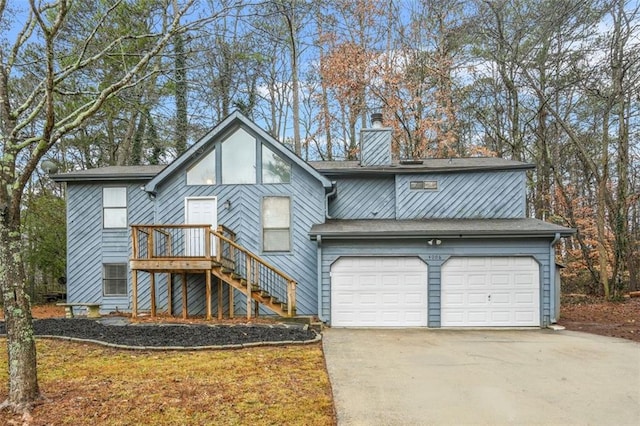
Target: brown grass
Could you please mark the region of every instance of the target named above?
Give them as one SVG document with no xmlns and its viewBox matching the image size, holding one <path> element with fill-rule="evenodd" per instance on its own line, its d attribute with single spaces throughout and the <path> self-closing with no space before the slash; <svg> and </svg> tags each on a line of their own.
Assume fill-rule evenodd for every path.
<svg viewBox="0 0 640 426">
<path fill-rule="evenodd" d="M 246 424 L 267 425 L 335 425 L 335 419 L 330 386 L 324 363 L 321 345 L 245 349 L 233 351 L 146 352 L 118 350 L 90 344 L 41 339 L 37 342 L 39 382 L 44 399 L 33 409 L 30 425 L 75 425 L 82 424 L 105 425 L 242 425 Z M 6 339 L 0 339 L 0 383 L 7 383 Z M 3 410 L 0 414 L 0 424 L 22 424 L 21 418 Z M 7 394 L 4 388 L 0 393 L 0 399 L 5 399 Z"/>
</svg>

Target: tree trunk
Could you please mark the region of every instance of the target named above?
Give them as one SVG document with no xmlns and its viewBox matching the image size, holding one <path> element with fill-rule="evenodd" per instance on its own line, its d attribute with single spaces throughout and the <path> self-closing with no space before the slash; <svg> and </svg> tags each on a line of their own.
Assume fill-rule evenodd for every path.
<svg viewBox="0 0 640 426">
<path fill-rule="evenodd" d="M 8 208 L 9 203 L 0 202 L 0 206 L 5 206 L 0 213 L 0 283 L 4 308 L 5 321 L 7 332 L 7 338 L 9 377 L 9 393 L 8 398 L 2 405 L 7 406 L 17 411 L 29 410 L 34 402 L 39 398 L 39 388 L 37 379 L 36 360 L 36 349 L 29 298 L 26 292 L 21 265 L 21 247 L 19 210 Z"/>
</svg>

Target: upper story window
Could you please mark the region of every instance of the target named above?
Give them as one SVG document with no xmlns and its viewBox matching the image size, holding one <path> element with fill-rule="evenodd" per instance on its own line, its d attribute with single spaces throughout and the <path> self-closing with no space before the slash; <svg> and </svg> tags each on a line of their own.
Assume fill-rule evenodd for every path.
<svg viewBox="0 0 640 426">
<path fill-rule="evenodd" d="M 267 184 L 274 183 L 290 183 L 291 175 L 291 165 L 271 150 L 266 146 L 262 144 L 262 182 Z"/>
<path fill-rule="evenodd" d="M 222 161 L 222 184 L 252 184 L 256 183 L 256 139 L 242 129 L 238 129 L 235 133 L 222 143 L 221 147 Z"/>
<path fill-rule="evenodd" d="M 103 189 L 103 228 L 127 228 L 127 194 L 126 187 L 107 187 Z"/>
<path fill-rule="evenodd" d="M 263 198 L 262 205 L 263 250 L 266 252 L 277 251 L 285 252 L 286 251 L 291 251 L 291 231 L 290 227 L 291 219 L 291 201 L 289 197 L 283 196 L 268 196 Z"/>
<path fill-rule="evenodd" d="M 187 170 L 187 185 L 213 185 L 216 183 L 215 154 L 215 149 L 195 163 L 190 169 Z"/>
</svg>

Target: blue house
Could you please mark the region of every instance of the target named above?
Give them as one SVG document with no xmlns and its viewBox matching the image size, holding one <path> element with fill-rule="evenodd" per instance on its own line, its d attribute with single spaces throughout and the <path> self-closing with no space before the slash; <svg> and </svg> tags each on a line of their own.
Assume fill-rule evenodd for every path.
<svg viewBox="0 0 640 426">
<path fill-rule="evenodd" d="M 237 111 L 226 118 L 168 166 L 107 167 L 55 175 L 52 179 L 66 183 L 68 233 L 67 286 L 68 302 L 100 303 L 102 312 L 120 311 L 199 315 L 224 317 L 238 315 L 316 316 L 331 326 L 420 327 L 547 326 L 557 319 L 559 286 L 555 275 L 554 244 L 574 230 L 526 217 L 526 173 L 533 165 L 499 158 L 428 159 L 404 162 L 391 158 L 391 131 L 376 118 L 372 127 L 361 132 L 361 161 L 306 162 Z"/>
</svg>

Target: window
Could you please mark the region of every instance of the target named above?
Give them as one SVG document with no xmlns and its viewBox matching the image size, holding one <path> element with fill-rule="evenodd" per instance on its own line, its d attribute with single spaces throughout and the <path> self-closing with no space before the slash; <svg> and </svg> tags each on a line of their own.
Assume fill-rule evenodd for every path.
<svg viewBox="0 0 640 426">
<path fill-rule="evenodd" d="M 290 202 L 290 197 L 264 197 L 262 204 L 263 249 L 265 252 L 276 251 L 291 251 L 290 224 L 291 219 Z"/>
<path fill-rule="evenodd" d="M 256 183 L 256 140 L 250 134 L 240 128 L 221 145 L 222 175 L 222 184 L 252 184 Z"/>
<path fill-rule="evenodd" d="M 285 161 L 278 155 L 264 145 L 262 145 L 262 182 L 267 184 L 276 183 L 289 183 L 291 175 L 291 165 Z"/>
<path fill-rule="evenodd" d="M 189 169 L 187 171 L 187 185 L 211 185 L 215 184 L 215 149 L 201 159 Z"/>
<path fill-rule="evenodd" d="M 122 263 L 120 264 L 103 264 L 103 292 L 104 296 L 127 296 L 127 263 Z"/>
<path fill-rule="evenodd" d="M 103 228 L 126 228 L 127 224 L 127 192 L 125 187 L 110 187 L 106 188 L 103 188 Z"/>
</svg>

